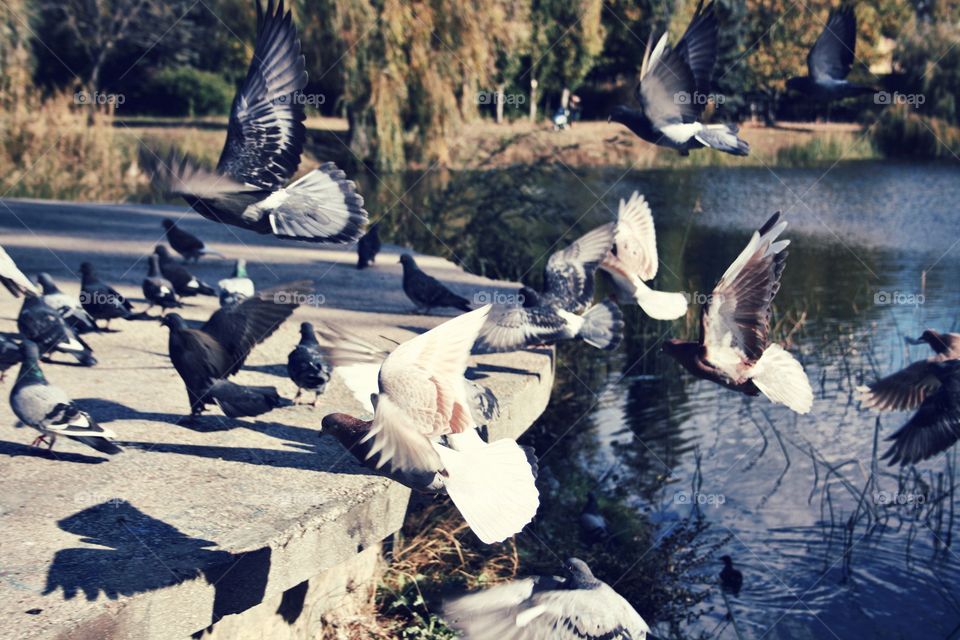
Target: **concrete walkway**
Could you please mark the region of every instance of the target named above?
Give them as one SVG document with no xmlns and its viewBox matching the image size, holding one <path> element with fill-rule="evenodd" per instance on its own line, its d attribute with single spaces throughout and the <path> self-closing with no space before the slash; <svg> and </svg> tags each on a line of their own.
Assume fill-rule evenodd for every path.
<svg viewBox="0 0 960 640">
<path fill-rule="evenodd" d="M 315 408 L 301 406 L 277 410 L 258 419 L 230 421 L 214 410 L 193 427 L 178 423 L 189 410 L 184 387 L 167 359 L 167 330 L 154 321 L 113 322 L 116 332 L 88 336 L 100 364 L 90 369 L 70 365 L 70 357 L 54 355 L 59 364 L 42 365 L 46 376 L 117 434 L 125 452 L 112 458 L 62 438 L 51 456 L 28 447 L 36 432 L 17 428 L 7 402 L 0 402 L 0 615 L 7 638 L 181 638 L 199 632 L 224 616 L 245 612 L 262 602 L 284 601 L 306 582 L 340 585 L 312 597 L 318 610 L 327 610 L 357 584 L 345 568 L 363 549 L 374 549 L 401 526 L 409 491 L 360 467 L 332 437 L 319 435 L 321 416 L 336 410 L 360 413 L 360 406 L 336 377 Z M 296 388 L 286 376 L 286 357 L 297 341 L 299 321 L 336 321 L 386 347 L 438 323 L 443 318 L 408 315 L 413 307 L 401 291 L 397 247 L 386 247 L 373 270 L 355 270 L 355 251 L 284 242 L 206 221 L 180 208 L 0 201 L 0 243 L 28 275 L 47 270 L 67 293 L 79 293 L 79 262 L 93 261 L 101 276 L 142 308 L 140 284 L 146 272 L 145 257 L 162 237 L 161 218 L 183 216 L 182 225 L 231 259 L 244 257 L 259 289 L 305 277 L 316 281 L 317 306 L 303 308 L 253 354 L 236 382 L 273 385 L 291 399 Z M 552 382 L 551 351 L 486 356 L 476 359 L 472 372 L 495 391 L 504 409 L 491 431 L 495 437 L 517 436 L 545 409 Z M 509 290 L 512 286 L 471 276 L 440 258 L 422 257 L 420 265 L 472 301 L 476 293 Z M 232 262 L 207 258 L 192 270 L 211 285 L 230 274 Z M 20 302 L 0 291 L 0 332 L 15 333 Z M 182 315 L 202 322 L 216 309 L 216 298 L 192 298 Z M 303 629 L 303 620 L 270 608 L 271 624 Z M 17 368 L 9 370 L 4 392 L 11 388 Z M 262 637 L 287 637 L 274 630 Z M 369 580 L 372 569 L 356 574 Z"/>
</svg>

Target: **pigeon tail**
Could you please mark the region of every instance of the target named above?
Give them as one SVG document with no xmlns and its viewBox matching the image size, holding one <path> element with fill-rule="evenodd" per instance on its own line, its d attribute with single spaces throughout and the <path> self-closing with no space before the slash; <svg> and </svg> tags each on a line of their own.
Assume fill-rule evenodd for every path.
<svg viewBox="0 0 960 640">
<path fill-rule="evenodd" d="M 773 402 L 785 405 L 799 414 L 806 414 L 811 410 L 813 401 L 813 392 L 802 366 L 792 355 L 777 344 L 771 344 L 764 351 L 760 358 L 753 366 L 748 375 L 757 388 Z"/>
<path fill-rule="evenodd" d="M 603 350 L 612 350 L 619 346 L 623 336 L 624 323 L 622 313 L 615 303 L 608 300 L 591 307 L 582 315 L 583 323 L 577 335 L 590 345 Z"/>
<path fill-rule="evenodd" d="M 702 129 L 694 136 L 696 140 L 705 146 L 738 156 L 745 156 L 749 155 L 750 147 L 748 143 L 737 136 L 738 129 L 734 126 L 723 124 L 715 124 L 713 125 L 704 125 Z"/>
<path fill-rule="evenodd" d="M 356 191 L 354 183 L 346 178 L 345 173 L 332 163 L 325 163 L 315 170 L 307 174 L 283 190 L 284 197 L 278 198 L 279 204 L 269 214 L 270 224 L 275 235 L 299 240 L 342 244 L 357 241 L 369 215 L 363 208 L 364 200 Z M 275 194 L 262 204 L 267 206 L 270 200 L 279 195 Z"/>
<path fill-rule="evenodd" d="M 634 283 L 634 298 L 646 315 L 657 320 L 673 320 L 683 316 L 687 313 L 688 300 L 685 294 L 673 292 L 664 292 L 653 290 L 637 278 Z"/>
<path fill-rule="evenodd" d="M 436 302 L 433 306 L 457 308 L 465 312 L 469 312 L 473 310 L 468 300 L 460 296 L 448 291 L 446 295 Z"/>
</svg>

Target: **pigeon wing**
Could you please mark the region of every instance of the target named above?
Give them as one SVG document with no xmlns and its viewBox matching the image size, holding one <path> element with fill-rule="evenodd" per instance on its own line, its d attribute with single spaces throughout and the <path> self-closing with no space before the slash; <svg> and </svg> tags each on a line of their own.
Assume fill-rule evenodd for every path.
<svg viewBox="0 0 960 640">
<path fill-rule="evenodd" d="M 697 88 L 696 80 L 690 68 L 683 58 L 665 44 L 668 35 L 664 34 L 654 53 L 661 51 L 655 59 L 651 56 L 650 67 L 635 90 L 636 96 L 645 114 L 655 128 L 659 129 L 666 125 L 696 122 L 702 110 L 694 103 L 693 95 Z"/>
<path fill-rule="evenodd" d="M 807 59 L 809 76 L 816 81 L 845 79 L 850 72 L 855 57 L 856 35 L 856 18 L 853 6 L 849 5 L 832 11 L 824 29 L 812 48 Z"/>
<path fill-rule="evenodd" d="M 932 457 L 947 449 L 960 439 L 960 367 L 952 367 L 948 379 L 942 380 L 941 388 L 924 400 L 915 414 L 906 424 L 888 438 L 894 443 L 882 457 L 888 459 L 890 464 L 914 464 Z"/>
<path fill-rule="evenodd" d="M 494 353 L 518 350 L 531 345 L 548 343 L 557 339 L 566 329 L 567 323 L 553 308 L 546 306 L 530 307 L 508 306 L 498 306 L 492 310 L 481 330 L 476 342 L 475 350 L 479 353 Z"/>
<path fill-rule="evenodd" d="M 628 276 L 636 276 L 645 282 L 654 278 L 658 269 L 658 256 L 656 242 L 656 233 L 651 210 L 643 195 L 635 191 L 627 201 L 620 201 L 615 233 L 614 249 L 615 255 L 607 257 L 604 261 L 604 266 L 610 263 Z"/>
<path fill-rule="evenodd" d="M 593 297 L 595 272 L 599 265 L 606 257 L 613 245 L 614 235 L 614 223 L 607 223 L 587 233 L 567 247 L 552 254 L 547 263 L 544 273 L 544 298 L 565 310 L 576 313 L 583 311 Z"/>
<path fill-rule="evenodd" d="M 223 210 L 242 212 L 247 207 L 269 195 L 269 191 L 243 184 L 230 176 L 215 172 L 187 155 L 172 150 L 163 158 L 146 147 L 142 147 L 140 153 L 140 163 L 150 178 L 152 186 L 162 194 L 184 197 L 189 200 L 198 199 L 212 204 Z M 197 211 L 204 215 L 204 208 Z"/>
<path fill-rule="evenodd" d="M 913 363 L 901 370 L 864 387 L 860 387 L 862 404 L 866 407 L 873 408 L 883 411 L 897 411 L 917 409 L 925 399 L 940 388 L 941 384 L 933 372 L 934 363 L 927 360 L 921 360 Z"/>
<path fill-rule="evenodd" d="M 697 92 L 703 97 L 709 94 L 712 75 L 717 58 L 718 46 L 718 23 L 714 10 L 713 1 L 704 10 L 701 0 L 685 33 L 675 47 L 675 52 L 689 67 L 694 78 Z M 704 100 L 699 100 L 698 104 L 701 114 L 706 105 Z"/>
</svg>

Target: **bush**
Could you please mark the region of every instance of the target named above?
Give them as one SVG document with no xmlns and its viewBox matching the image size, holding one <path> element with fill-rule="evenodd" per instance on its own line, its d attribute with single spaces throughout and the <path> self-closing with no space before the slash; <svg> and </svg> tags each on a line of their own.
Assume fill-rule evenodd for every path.
<svg viewBox="0 0 960 640">
<path fill-rule="evenodd" d="M 942 119 L 923 115 L 915 112 L 905 105 L 898 105 L 886 109 L 872 131 L 873 140 L 882 153 L 888 156 L 898 156 L 927 158 L 956 161 L 960 155 L 960 128 L 954 126 Z"/>
<path fill-rule="evenodd" d="M 904 70 L 901 82 L 903 94 L 923 95 L 923 103 L 918 106 L 918 111 L 924 115 L 945 120 L 952 124 L 959 124 L 960 111 L 958 101 L 960 94 L 960 25 L 943 23 L 934 26 L 923 25 L 899 42 L 895 54 L 896 65 Z"/>
<path fill-rule="evenodd" d="M 128 104 L 130 110 L 146 114 L 178 117 L 191 116 L 219 115 L 228 113 L 235 90 L 231 84 L 215 73 L 195 69 L 191 67 L 164 68 L 153 75 L 144 87 L 142 95 Z"/>
</svg>

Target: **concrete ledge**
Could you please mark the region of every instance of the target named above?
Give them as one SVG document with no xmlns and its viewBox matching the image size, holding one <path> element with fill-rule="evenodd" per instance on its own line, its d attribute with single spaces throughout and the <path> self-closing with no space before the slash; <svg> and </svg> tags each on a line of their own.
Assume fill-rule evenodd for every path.
<svg viewBox="0 0 960 640">
<path fill-rule="evenodd" d="M 0 488 L 0 617 L 21 638 L 178 638 L 206 632 L 217 637 L 310 637 L 318 617 L 375 577 L 381 541 L 400 529 L 409 496 L 408 489 L 363 469 L 333 438 L 318 435 L 320 418 L 332 410 L 360 412 L 359 404 L 336 377 L 316 408 L 300 406 L 273 412 L 257 420 L 230 421 L 214 412 L 189 428 L 177 422 L 188 412 L 185 391 L 166 355 L 167 330 L 153 321 L 113 323 L 118 332 L 88 336 L 101 364 L 91 369 L 69 366 L 69 358 L 54 355 L 59 364 L 43 365 L 47 376 L 117 434 L 126 451 L 110 459 L 71 441 L 59 441 L 51 457 L 27 447 L 35 432 L 13 429 L 15 419 L 6 402 L 0 404 Z M 181 209 L 3 201 L 0 206 L 1 243 L 25 272 L 48 271 L 67 292 L 77 294 L 79 262 L 90 259 L 104 278 L 138 304 L 145 256 L 162 237 L 161 218 L 184 216 L 182 224 L 231 258 L 247 258 L 251 276 L 261 288 L 304 277 L 315 279 L 324 304 L 303 308 L 254 353 L 235 381 L 274 385 L 289 398 L 296 392 L 284 369 L 301 320 L 338 322 L 385 346 L 436 324 L 444 318 L 408 315 L 412 307 L 401 291 L 397 248 L 386 248 L 374 270 L 357 272 L 354 252 L 278 241 L 213 224 Z M 471 373 L 494 390 L 504 410 L 491 429 L 492 437 L 517 437 L 546 407 L 553 378 L 551 349 L 477 357 Z M 473 277 L 440 258 L 423 257 L 422 266 L 470 299 L 476 291 L 508 290 L 516 286 Z M 0 298 L 0 331 L 14 333 L 20 303 L 4 293 Z M 193 270 L 211 285 L 229 274 L 231 263 L 212 259 Z M 190 320 L 205 320 L 216 307 L 215 298 L 193 299 L 182 314 Z M 303 590 L 308 612 L 293 616 L 299 594 Z"/>
</svg>

